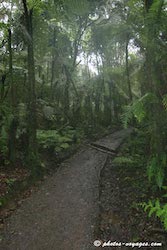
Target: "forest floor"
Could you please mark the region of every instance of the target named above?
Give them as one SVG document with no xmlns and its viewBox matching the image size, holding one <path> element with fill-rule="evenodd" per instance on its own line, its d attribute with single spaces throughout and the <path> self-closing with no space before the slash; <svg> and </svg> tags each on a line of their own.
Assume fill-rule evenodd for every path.
<svg viewBox="0 0 167 250">
<path fill-rule="evenodd" d="M 97 147 L 99 142 L 102 146 L 98 149 L 92 148 L 88 145 L 84 146 L 80 151 L 68 160 L 61 164 L 57 172 L 45 179 L 37 190 L 33 190 L 30 196 L 21 201 L 20 207 L 14 211 L 10 217 L 5 220 L 5 226 L 2 231 L 0 249 L 5 250 L 84 250 L 98 249 L 93 245 L 94 239 L 99 239 L 103 242 L 108 240 L 122 242 L 147 241 L 162 242 L 165 244 L 164 236 L 151 232 L 152 229 L 159 229 L 160 225 L 156 220 L 148 220 L 145 214 L 140 212 L 136 204 L 140 199 L 137 198 L 142 194 L 144 184 L 140 181 L 144 174 L 138 170 L 135 172 L 128 168 L 117 168 L 112 164 L 113 154 L 127 135 L 127 130 L 117 132 L 110 136 L 110 140 L 112 143 L 108 145 L 109 149 L 107 154 L 102 144 L 107 143 L 107 139 L 96 142 L 93 146 Z M 143 194 L 147 195 L 147 188 Z M 115 246 L 114 249 L 120 249 Z M 133 249 L 130 247 L 125 249 Z"/>
<path fill-rule="evenodd" d="M 141 242 L 143 243 L 148 242 L 149 244 L 154 243 L 162 243 L 162 247 L 141 247 L 142 250 L 151 249 L 167 249 L 167 233 L 162 228 L 160 221 L 154 216 L 150 218 L 148 217 L 148 213 L 144 212 L 144 211 L 139 204 L 143 202 L 147 202 L 151 199 L 156 199 L 156 193 L 152 194 L 148 184 L 147 176 L 146 176 L 141 168 L 137 169 L 131 168 L 128 166 L 121 167 L 113 163 L 113 160 L 110 156 L 107 160 L 102 172 L 101 171 L 100 186 L 100 190 L 99 205 L 100 203 L 99 220 L 97 230 L 95 233 L 95 238 L 99 240 L 103 243 L 108 241 L 120 243 L 122 245 L 121 249 L 139 249 L 138 247 L 124 247 L 125 243 L 130 243 Z M 106 249 L 120 249 L 119 247 L 109 247 Z"/>
</svg>

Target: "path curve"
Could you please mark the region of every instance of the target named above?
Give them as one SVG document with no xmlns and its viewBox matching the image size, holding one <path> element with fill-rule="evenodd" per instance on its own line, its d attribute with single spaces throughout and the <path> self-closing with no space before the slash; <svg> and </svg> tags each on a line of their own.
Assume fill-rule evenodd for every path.
<svg viewBox="0 0 167 250">
<path fill-rule="evenodd" d="M 77 154 L 62 164 L 58 171 L 52 177 L 48 177 L 46 181 L 42 185 L 37 192 L 34 192 L 31 197 L 25 200 L 19 209 L 17 209 L 11 217 L 7 219 L 5 233 L 5 237 L 1 245 L 0 249 L 5 250 L 85 250 L 98 249 L 93 246 L 93 235 L 95 223 L 99 210 L 98 201 L 99 195 L 99 191 L 98 187 L 99 183 L 98 175 L 107 158 L 107 153 L 99 151 L 90 147 L 85 147 Z M 117 135 L 115 142 L 116 148 L 119 146 L 117 140 L 121 137 L 120 143 L 129 134 L 125 131 L 121 133 L 119 138 L 118 133 L 113 135 L 113 140 L 115 139 L 114 135 Z M 112 144 L 113 145 L 112 137 L 110 137 Z"/>
</svg>

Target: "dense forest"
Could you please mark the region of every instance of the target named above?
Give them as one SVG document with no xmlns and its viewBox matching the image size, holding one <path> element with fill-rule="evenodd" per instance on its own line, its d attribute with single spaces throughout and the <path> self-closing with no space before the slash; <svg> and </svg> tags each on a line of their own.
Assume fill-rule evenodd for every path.
<svg viewBox="0 0 167 250">
<path fill-rule="evenodd" d="M 74 149 L 84 141 L 93 140 L 121 128 L 133 127 L 134 131 L 131 141 L 131 154 L 118 157 L 117 164 L 131 164 L 134 168 L 141 167 L 146 174 L 149 187 L 156 196 L 156 200 L 146 200 L 141 205 L 149 215 L 153 214 L 157 216 L 167 231 L 167 125 L 167 22 L 167 2 L 162 0 L 34 0 L 0 0 L 0 178 L 2 191 L 6 192 L 6 188 L 11 187 L 17 178 L 28 173 L 34 181 L 47 172 L 47 165 L 43 159 L 47 155 L 57 158 Z M 4 205 L 6 201 L 5 194 L 1 192 L 0 206 Z"/>
</svg>

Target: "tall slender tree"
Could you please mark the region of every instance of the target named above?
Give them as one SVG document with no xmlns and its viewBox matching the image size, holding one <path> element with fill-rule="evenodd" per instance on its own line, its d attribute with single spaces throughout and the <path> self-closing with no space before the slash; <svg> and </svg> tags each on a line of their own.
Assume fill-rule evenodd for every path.
<svg viewBox="0 0 167 250">
<path fill-rule="evenodd" d="M 24 9 L 25 27 L 25 28 L 27 32 L 27 61 L 28 69 L 27 96 L 27 104 L 28 102 L 27 109 L 28 114 L 27 117 L 27 122 L 28 142 L 28 160 L 36 159 L 37 157 L 37 150 L 36 131 L 37 127 L 36 112 L 36 99 L 35 78 L 35 71 L 34 54 L 33 33 L 33 8 L 29 9 L 26 0 L 22 0 L 23 5 Z"/>
</svg>

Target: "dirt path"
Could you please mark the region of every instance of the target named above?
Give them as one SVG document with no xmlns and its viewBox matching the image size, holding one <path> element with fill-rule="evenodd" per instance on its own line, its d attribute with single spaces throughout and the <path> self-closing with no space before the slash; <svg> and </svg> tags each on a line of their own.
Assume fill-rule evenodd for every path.
<svg viewBox="0 0 167 250">
<path fill-rule="evenodd" d="M 7 225 L 5 230 L 4 239 L 1 245 L 0 249 L 7 250 L 87 250 L 96 249 L 93 245 L 93 233 L 99 208 L 98 204 L 99 190 L 98 188 L 99 182 L 98 176 L 101 168 L 103 167 L 107 157 L 106 153 L 87 147 L 85 148 L 69 160 L 63 163 L 58 171 L 53 176 L 48 178 L 41 187 L 38 192 L 32 194 L 32 196 L 24 201 L 22 205 L 7 221 Z M 119 146 L 117 142 L 118 137 L 121 139 L 119 145 L 128 132 L 124 130 L 124 133 L 120 132 L 120 138 L 118 133 L 116 137 L 113 136 L 113 141 L 115 137 L 116 139 L 115 149 Z"/>
</svg>

